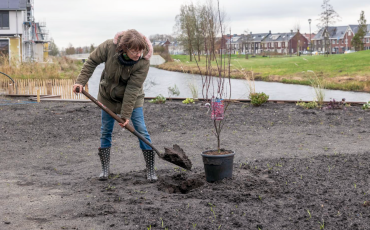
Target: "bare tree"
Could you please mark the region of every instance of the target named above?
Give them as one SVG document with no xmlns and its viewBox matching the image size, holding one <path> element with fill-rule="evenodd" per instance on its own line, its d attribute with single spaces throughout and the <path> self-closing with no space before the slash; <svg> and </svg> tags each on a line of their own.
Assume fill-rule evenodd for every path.
<svg viewBox="0 0 370 230">
<path fill-rule="evenodd" d="M 230 64 L 230 53 L 227 57 L 222 55 L 222 48 L 219 58 L 216 58 L 215 51 L 215 38 L 218 28 L 221 33 L 222 38 L 224 25 L 222 24 L 223 20 L 219 6 L 219 1 L 217 1 L 217 11 L 208 9 L 207 14 L 209 20 L 208 26 L 205 24 L 205 35 L 204 46 L 206 57 L 206 66 L 205 71 L 202 71 L 198 65 L 199 70 L 202 78 L 202 94 L 205 99 L 210 102 L 211 110 L 212 111 L 211 116 L 214 128 L 214 132 L 213 132 L 217 139 L 217 148 L 218 152 L 222 152 L 221 145 L 221 133 L 226 119 L 225 114 L 229 105 L 231 96 Z M 215 58 L 215 62 L 211 62 L 211 57 Z M 212 63 L 215 63 L 216 70 L 213 67 Z M 212 72 L 216 71 L 216 74 Z"/>
<path fill-rule="evenodd" d="M 323 0 L 323 5 L 322 3 L 321 7 L 323 11 L 320 15 L 318 27 L 324 29 L 323 33 L 324 39 L 325 51 L 328 55 L 328 49 L 331 55 L 332 51 L 330 47 L 330 42 L 329 38 L 330 38 L 329 30 L 329 26 L 333 25 L 338 21 L 341 19 L 339 15 L 334 9 L 332 5 L 330 4 L 330 0 Z"/>
<path fill-rule="evenodd" d="M 175 27 L 178 34 L 178 38 L 183 44 L 185 49 L 189 52 L 190 60 L 191 61 L 192 61 L 193 49 L 193 45 L 195 37 L 195 33 L 193 12 L 193 8 L 194 8 L 193 4 L 189 5 L 182 5 L 180 8 L 180 14 L 176 16 L 176 23 Z"/>
<path fill-rule="evenodd" d="M 301 27 L 300 23 L 297 19 L 293 26 L 293 31 L 297 31 L 296 32 L 300 31 Z"/>
</svg>

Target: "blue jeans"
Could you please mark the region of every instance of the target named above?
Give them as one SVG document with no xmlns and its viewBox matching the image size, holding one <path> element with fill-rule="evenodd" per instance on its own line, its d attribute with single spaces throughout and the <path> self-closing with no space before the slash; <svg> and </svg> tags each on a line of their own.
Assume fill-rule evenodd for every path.
<svg viewBox="0 0 370 230">
<path fill-rule="evenodd" d="M 111 147 L 112 139 L 112 135 L 115 119 L 103 110 L 102 111 L 102 116 L 101 137 L 100 136 L 101 144 L 101 148 L 104 148 Z M 139 107 L 134 109 L 131 116 L 131 120 L 136 131 L 143 136 L 151 143 L 150 135 L 149 134 L 146 127 L 144 119 L 143 108 Z M 139 139 L 140 144 L 140 148 L 143 150 L 152 150 L 152 148 Z"/>
</svg>

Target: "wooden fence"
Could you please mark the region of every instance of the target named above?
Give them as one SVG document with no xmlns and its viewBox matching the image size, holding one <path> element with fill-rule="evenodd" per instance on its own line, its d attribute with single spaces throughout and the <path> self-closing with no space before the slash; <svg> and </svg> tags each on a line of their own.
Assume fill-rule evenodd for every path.
<svg viewBox="0 0 370 230">
<path fill-rule="evenodd" d="M 36 95 L 39 88 L 40 92 L 40 95 L 61 95 L 61 99 L 88 99 L 82 94 L 76 94 L 72 92 L 72 86 L 74 85 L 75 81 L 71 79 L 52 79 L 48 80 L 36 79 L 15 79 L 15 86 L 10 79 L 0 79 L 0 93 L 10 94 L 27 95 Z M 88 93 L 88 85 L 86 85 L 85 89 Z"/>
</svg>

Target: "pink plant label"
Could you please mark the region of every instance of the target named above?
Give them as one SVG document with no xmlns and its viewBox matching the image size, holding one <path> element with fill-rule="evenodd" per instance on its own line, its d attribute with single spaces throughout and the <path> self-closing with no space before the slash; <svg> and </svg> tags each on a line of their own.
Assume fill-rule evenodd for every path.
<svg viewBox="0 0 370 230">
<path fill-rule="evenodd" d="M 211 101 L 211 105 L 212 111 L 211 116 L 212 120 L 223 120 L 224 118 L 224 100 L 222 99 L 216 98 L 212 98 Z"/>
</svg>

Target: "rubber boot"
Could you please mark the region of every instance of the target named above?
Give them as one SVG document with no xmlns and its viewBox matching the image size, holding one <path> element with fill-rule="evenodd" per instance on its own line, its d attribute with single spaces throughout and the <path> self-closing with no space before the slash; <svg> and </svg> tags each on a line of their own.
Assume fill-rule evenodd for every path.
<svg viewBox="0 0 370 230">
<path fill-rule="evenodd" d="M 102 167 L 102 171 L 100 175 L 99 176 L 99 180 L 107 180 L 109 176 L 110 170 L 109 171 L 110 157 L 110 147 L 106 148 L 99 148 L 99 151 L 98 155 L 99 155 Z"/>
<path fill-rule="evenodd" d="M 154 182 L 158 180 L 158 179 L 155 172 L 154 167 L 154 162 L 155 164 L 154 158 L 155 160 L 155 154 L 153 150 L 143 150 L 143 153 L 146 164 L 147 179 L 151 182 Z"/>
</svg>

